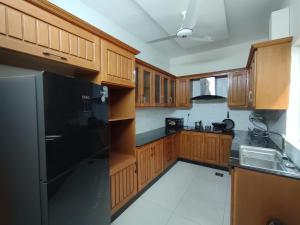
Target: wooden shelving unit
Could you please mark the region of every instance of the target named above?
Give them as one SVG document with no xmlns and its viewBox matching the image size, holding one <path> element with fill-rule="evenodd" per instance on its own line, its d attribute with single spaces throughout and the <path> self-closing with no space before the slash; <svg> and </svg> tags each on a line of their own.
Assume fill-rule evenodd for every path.
<svg viewBox="0 0 300 225">
<path fill-rule="evenodd" d="M 110 174 L 114 174 L 115 172 L 120 170 L 121 169 L 126 167 L 136 162 L 136 160 L 135 156 L 128 154 L 121 153 L 115 152 L 111 152 L 110 155 L 110 163 L 109 161 L 110 169 Z"/>
</svg>

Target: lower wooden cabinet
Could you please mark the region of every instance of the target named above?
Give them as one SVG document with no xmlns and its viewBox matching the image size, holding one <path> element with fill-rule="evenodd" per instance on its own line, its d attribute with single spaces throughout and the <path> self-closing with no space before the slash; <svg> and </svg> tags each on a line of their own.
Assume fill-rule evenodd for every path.
<svg viewBox="0 0 300 225">
<path fill-rule="evenodd" d="M 140 191 L 157 176 L 163 171 L 163 141 L 162 139 L 160 140 L 155 142 L 136 149 L 137 162 L 138 172 L 138 190 Z"/>
<path fill-rule="evenodd" d="M 223 166 L 228 167 L 228 165 L 230 154 L 232 142 L 232 136 L 230 135 L 220 135 L 220 151 L 219 164 Z"/>
<path fill-rule="evenodd" d="M 178 145 L 180 140 L 179 139 L 179 135 L 175 134 L 172 135 L 165 138 L 164 139 L 164 166 L 165 170 L 167 168 L 177 160 L 178 154 L 178 149 L 179 151 Z"/>
<path fill-rule="evenodd" d="M 219 138 L 220 136 L 219 134 L 205 133 L 204 136 L 204 159 L 206 163 L 218 165 L 219 164 L 220 150 L 220 142 Z"/>
<path fill-rule="evenodd" d="M 270 174 L 253 171 L 235 167 L 231 172 L 232 176 L 232 180 L 231 219 L 231 225 L 265 225 L 270 219 L 279 219 L 283 224 L 290 225 L 298 225 L 300 220 L 299 207 L 300 197 L 299 192 L 300 188 L 300 184 L 299 180 Z"/>
<path fill-rule="evenodd" d="M 134 160 L 126 166 L 123 166 L 113 170 L 111 170 L 110 175 L 110 179 L 111 201 L 111 214 L 113 214 L 119 209 L 134 196 L 137 192 L 137 186 L 136 165 L 135 160 Z"/>
<path fill-rule="evenodd" d="M 199 162 L 203 162 L 205 161 L 205 157 L 204 150 L 205 150 L 204 141 L 205 134 L 197 132 L 190 132 L 190 139 L 191 155 L 190 159 Z"/>
<path fill-rule="evenodd" d="M 191 159 L 191 146 L 190 142 L 191 136 L 191 132 L 187 131 L 183 131 L 182 133 L 181 131 L 180 142 L 180 146 L 179 157 L 186 159 Z"/>
</svg>

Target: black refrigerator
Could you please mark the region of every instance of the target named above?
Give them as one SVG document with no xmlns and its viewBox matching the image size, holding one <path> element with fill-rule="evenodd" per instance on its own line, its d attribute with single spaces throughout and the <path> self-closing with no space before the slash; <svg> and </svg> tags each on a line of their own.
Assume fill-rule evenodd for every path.
<svg viewBox="0 0 300 225">
<path fill-rule="evenodd" d="M 27 76 L 13 76 L 0 78 L 0 198 L 0 225 L 110 225 L 109 167 L 108 162 L 109 144 L 108 101 L 108 87 L 93 84 L 82 79 L 63 76 L 45 72 Z"/>
</svg>

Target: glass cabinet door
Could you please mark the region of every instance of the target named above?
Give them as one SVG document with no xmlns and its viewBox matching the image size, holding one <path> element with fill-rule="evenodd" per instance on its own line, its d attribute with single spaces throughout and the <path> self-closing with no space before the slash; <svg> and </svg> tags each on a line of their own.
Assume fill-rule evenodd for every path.
<svg viewBox="0 0 300 225">
<path fill-rule="evenodd" d="M 176 82 L 173 78 L 171 81 L 171 85 L 170 89 L 171 87 L 170 93 L 170 97 L 171 105 L 175 105 L 175 96 L 176 86 Z"/>
<path fill-rule="evenodd" d="M 166 105 L 168 105 L 170 103 L 169 92 L 169 79 L 165 77 L 163 78 L 164 92 L 164 97 L 163 101 L 164 99 L 163 103 Z"/>
<path fill-rule="evenodd" d="M 154 96 L 155 94 L 155 104 L 160 104 L 161 102 L 161 76 L 159 74 L 155 74 L 155 88 L 154 86 L 155 91 Z"/>
<path fill-rule="evenodd" d="M 139 68 L 137 65 L 135 68 L 135 102 L 137 105 L 140 104 L 140 94 L 139 79 L 140 81 L 139 77 L 140 73 L 139 75 Z"/>
<path fill-rule="evenodd" d="M 145 104 L 150 104 L 151 94 L 151 72 L 147 70 L 144 69 L 143 74 L 143 90 L 142 103 Z"/>
</svg>

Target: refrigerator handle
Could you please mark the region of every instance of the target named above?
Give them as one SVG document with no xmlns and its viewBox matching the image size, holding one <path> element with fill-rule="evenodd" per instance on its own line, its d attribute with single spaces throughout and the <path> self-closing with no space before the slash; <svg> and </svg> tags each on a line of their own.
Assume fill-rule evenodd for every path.
<svg viewBox="0 0 300 225">
<path fill-rule="evenodd" d="M 49 225 L 48 218 L 48 198 L 47 183 L 40 183 L 41 189 L 40 188 L 41 192 L 41 210 L 42 216 L 41 221 L 42 219 L 42 225 Z"/>
</svg>

